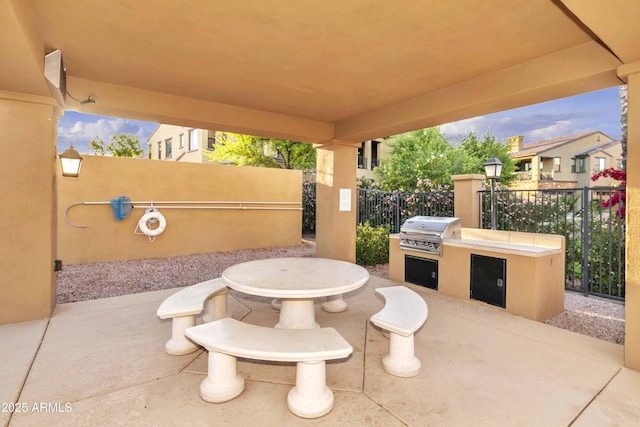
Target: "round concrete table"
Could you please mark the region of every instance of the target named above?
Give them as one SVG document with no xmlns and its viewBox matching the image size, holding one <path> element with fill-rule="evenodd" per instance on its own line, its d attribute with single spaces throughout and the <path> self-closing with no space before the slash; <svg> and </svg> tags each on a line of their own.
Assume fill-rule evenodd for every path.
<svg viewBox="0 0 640 427">
<path fill-rule="evenodd" d="M 246 262 L 227 268 L 222 274 L 222 278 L 229 288 L 252 295 L 277 298 L 281 300 L 280 317 L 276 328 L 299 329 L 320 327 L 315 320 L 314 297 L 330 297 L 323 308 L 328 311 L 344 311 L 346 304 L 341 298 L 342 294 L 359 288 L 368 281 L 369 275 L 366 269 L 355 264 L 338 260 L 319 258 L 274 258 Z"/>
</svg>

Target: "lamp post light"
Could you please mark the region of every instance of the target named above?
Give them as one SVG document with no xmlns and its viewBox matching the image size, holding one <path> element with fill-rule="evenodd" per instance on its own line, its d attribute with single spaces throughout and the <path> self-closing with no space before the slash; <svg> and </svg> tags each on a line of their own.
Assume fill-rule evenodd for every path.
<svg viewBox="0 0 640 427">
<path fill-rule="evenodd" d="M 72 145 L 62 153 L 59 156 L 61 162 L 62 174 L 63 176 L 78 177 L 82 162 L 83 158 L 73 147 Z"/>
<path fill-rule="evenodd" d="M 496 229 L 496 223 L 495 200 L 495 181 L 500 177 L 503 164 L 500 160 L 495 157 L 491 157 L 484 163 L 485 173 L 487 178 L 491 181 L 490 194 L 490 202 L 491 224 L 491 229 L 494 230 Z"/>
</svg>

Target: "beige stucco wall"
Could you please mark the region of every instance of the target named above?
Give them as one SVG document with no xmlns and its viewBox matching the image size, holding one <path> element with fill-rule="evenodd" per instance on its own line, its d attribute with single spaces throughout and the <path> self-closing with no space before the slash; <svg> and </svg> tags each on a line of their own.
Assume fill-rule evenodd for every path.
<svg viewBox="0 0 640 427">
<path fill-rule="evenodd" d="M 74 228 L 64 221 L 64 212 L 71 203 L 87 201 L 107 201 L 120 196 L 127 196 L 133 201 L 227 201 L 296 202 L 292 207 L 298 207 L 301 201 L 302 175 L 300 171 L 276 169 L 152 161 L 137 159 L 85 156 L 80 178 L 62 177 L 58 168 L 58 258 L 66 264 L 111 260 L 159 257 L 272 246 L 298 245 L 301 240 L 301 210 L 256 210 L 160 209 L 167 222 L 166 230 L 151 242 L 147 236 L 134 234 L 138 220 L 144 214 L 144 209 L 133 209 L 129 218 L 116 222 L 110 207 L 82 205 L 71 208 L 68 213 L 69 221 L 88 228 Z"/>
<path fill-rule="evenodd" d="M 55 222 L 54 173 L 57 120 L 56 108 L 50 105 L 5 99 L 0 96 L 0 146 L 4 155 L 0 157 L 0 179 L 3 184 L 0 188 L 0 293 L 0 324 L 47 318 L 55 307 L 55 294 L 53 265 L 56 235 Z"/>
<path fill-rule="evenodd" d="M 626 308 L 625 331 L 625 366 L 640 371 L 640 248 L 640 175 L 637 168 L 640 163 L 640 64 L 636 64 L 634 72 L 628 76 L 628 96 L 629 100 L 628 119 L 628 137 L 627 168 L 629 172 L 627 178 L 626 219 L 626 295 L 625 304 Z"/>
<path fill-rule="evenodd" d="M 331 258 L 355 263 L 355 246 L 357 211 L 356 176 L 354 165 L 357 160 L 357 143 L 345 141 L 334 140 L 317 146 L 316 181 L 316 200 L 325 202 L 316 205 L 316 257 Z"/>
<path fill-rule="evenodd" d="M 459 218 L 463 227 L 472 228 L 476 228 L 480 227 L 480 201 L 477 193 L 482 190 L 482 184 L 486 178 L 483 174 L 467 174 L 465 175 L 454 175 L 450 178 L 454 181 L 454 216 Z"/>
</svg>

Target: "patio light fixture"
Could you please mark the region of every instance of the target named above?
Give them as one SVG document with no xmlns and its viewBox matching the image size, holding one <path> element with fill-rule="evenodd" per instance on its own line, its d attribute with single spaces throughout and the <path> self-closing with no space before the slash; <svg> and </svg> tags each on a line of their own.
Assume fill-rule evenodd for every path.
<svg viewBox="0 0 640 427">
<path fill-rule="evenodd" d="M 78 177 L 82 162 L 83 158 L 73 147 L 72 143 L 70 147 L 62 153 L 59 156 L 61 162 L 62 174 L 64 176 L 74 177 Z"/>
<path fill-rule="evenodd" d="M 500 160 L 495 157 L 490 157 L 484 164 L 485 172 L 487 179 L 491 180 L 490 195 L 491 228 L 492 230 L 496 229 L 495 196 L 495 181 L 500 178 L 501 173 L 503 164 Z"/>
</svg>

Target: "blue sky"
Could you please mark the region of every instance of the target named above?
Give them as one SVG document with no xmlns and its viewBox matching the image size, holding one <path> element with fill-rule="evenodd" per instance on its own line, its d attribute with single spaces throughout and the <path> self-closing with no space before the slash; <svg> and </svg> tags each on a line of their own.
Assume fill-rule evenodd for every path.
<svg viewBox="0 0 640 427">
<path fill-rule="evenodd" d="M 500 140 L 506 140 L 509 136 L 524 135 L 524 144 L 532 142 L 585 132 L 599 130 L 616 140 L 620 138 L 619 92 L 617 87 L 607 89 L 552 101 L 441 125 L 441 131 L 450 142 L 458 141 L 472 131 L 481 136 L 488 132 Z M 81 153 L 89 153 L 89 141 L 98 136 L 107 143 L 113 135 L 124 133 L 136 135 L 146 149 L 146 140 L 159 124 L 149 122 L 83 114 L 75 112 L 66 112 L 59 121 L 58 134 L 58 151 L 62 152 L 72 144 Z"/>
<path fill-rule="evenodd" d="M 529 106 L 505 111 L 446 124 L 440 127 L 441 131 L 450 142 L 458 140 L 472 131 L 481 136 L 488 132 L 495 136 L 497 140 L 506 140 L 509 136 L 524 135 L 524 144 L 538 141 L 592 131 L 601 131 L 617 141 L 621 137 L 619 97 L 619 87 L 606 89 Z"/>
</svg>

